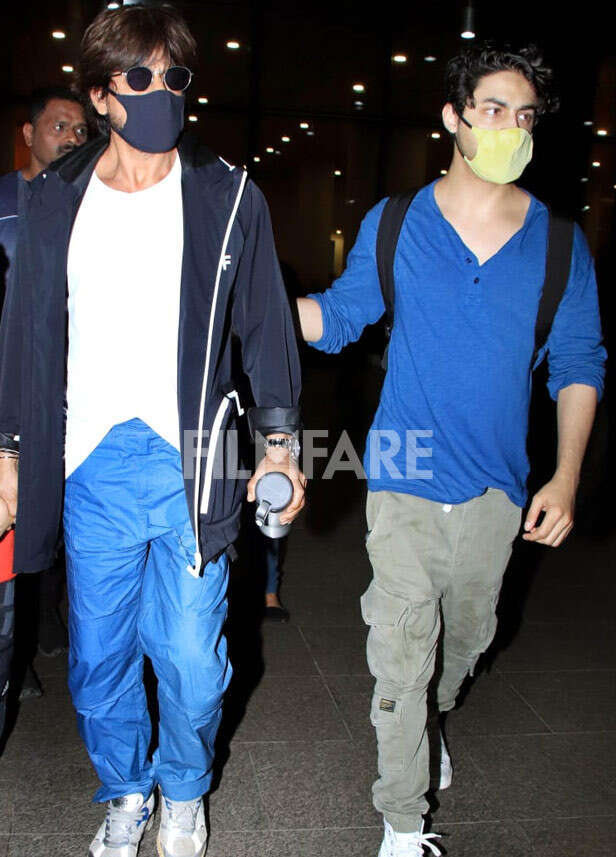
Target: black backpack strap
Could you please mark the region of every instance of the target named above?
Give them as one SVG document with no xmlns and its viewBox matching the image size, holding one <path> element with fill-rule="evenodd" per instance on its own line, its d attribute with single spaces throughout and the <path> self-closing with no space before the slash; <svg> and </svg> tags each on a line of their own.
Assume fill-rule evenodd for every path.
<svg viewBox="0 0 616 857">
<path fill-rule="evenodd" d="M 568 282 L 571 264 L 574 230 L 574 221 L 555 215 L 550 210 L 549 219 L 545 278 L 537 315 L 535 330 L 535 348 L 533 358 L 533 366 L 539 352 L 544 346 L 549 336 L 554 318 Z"/>
<path fill-rule="evenodd" d="M 385 306 L 385 318 L 387 338 L 389 338 L 393 324 L 395 295 L 394 274 L 394 257 L 402 225 L 408 209 L 418 190 L 415 189 L 390 196 L 384 208 L 380 220 L 377 234 L 376 251 L 376 258 L 380 284 Z"/>
</svg>

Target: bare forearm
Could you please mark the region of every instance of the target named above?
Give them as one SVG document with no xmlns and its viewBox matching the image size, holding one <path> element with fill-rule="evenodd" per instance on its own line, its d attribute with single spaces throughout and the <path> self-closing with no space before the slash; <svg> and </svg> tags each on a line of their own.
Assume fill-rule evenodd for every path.
<svg viewBox="0 0 616 857">
<path fill-rule="evenodd" d="M 318 302 L 310 298 L 297 298 L 297 304 L 303 338 L 309 342 L 315 342 L 321 339 L 323 335 L 323 323 L 321 307 Z"/>
<path fill-rule="evenodd" d="M 573 384 L 559 391 L 557 409 L 558 435 L 557 474 L 570 480 L 577 487 L 582 463 L 595 416 L 597 401 L 597 394 L 595 388 L 584 384 Z"/>
</svg>

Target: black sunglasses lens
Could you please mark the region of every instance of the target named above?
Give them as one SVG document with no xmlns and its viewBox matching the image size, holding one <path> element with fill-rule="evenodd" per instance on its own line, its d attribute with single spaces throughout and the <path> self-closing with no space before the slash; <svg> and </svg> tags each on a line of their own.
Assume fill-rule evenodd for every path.
<svg viewBox="0 0 616 857">
<path fill-rule="evenodd" d="M 173 66 L 168 69 L 164 77 L 167 88 L 174 91 L 182 91 L 187 88 L 191 80 L 191 73 L 189 69 L 181 66 Z"/>
<path fill-rule="evenodd" d="M 126 72 L 126 80 L 128 84 L 134 91 L 141 92 L 145 91 L 150 85 L 153 77 L 151 70 L 146 67 L 133 67 Z"/>
</svg>

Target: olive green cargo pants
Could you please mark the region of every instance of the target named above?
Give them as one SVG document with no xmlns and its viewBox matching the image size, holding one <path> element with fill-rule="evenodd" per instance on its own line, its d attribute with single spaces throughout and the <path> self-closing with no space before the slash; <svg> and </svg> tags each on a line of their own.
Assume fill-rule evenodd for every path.
<svg viewBox="0 0 616 857">
<path fill-rule="evenodd" d="M 442 627 L 442 670 L 435 693 L 439 712 L 453 709 L 460 685 L 494 638 L 497 621 L 495 611 L 504 574 L 521 521 L 521 510 L 500 490 L 488 489 L 485 494 L 453 507 L 403 493 L 369 492 L 367 503 L 368 535 L 366 545 L 375 576 L 361 601 L 364 620 L 370 627 L 367 646 L 368 665 L 376 681 L 370 716 L 377 733 L 379 777 L 373 787 L 374 805 L 397 832 L 417 831 L 429 806 L 424 796 L 429 787 L 429 750 L 427 732 L 427 691 L 434 674 L 437 648 Z"/>
</svg>

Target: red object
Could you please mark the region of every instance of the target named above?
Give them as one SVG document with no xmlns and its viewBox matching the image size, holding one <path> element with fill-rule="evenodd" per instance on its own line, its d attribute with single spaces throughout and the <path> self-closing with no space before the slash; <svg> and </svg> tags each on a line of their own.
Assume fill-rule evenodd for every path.
<svg viewBox="0 0 616 857">
<path fill-rule="evenodd" d="M 14 543 L 15 533 L 14 529 L 10 529 L 0 540 L 0 582 L 5 582 L 10 580 L 16 575 L 13 573 Z"/>
</svg>

